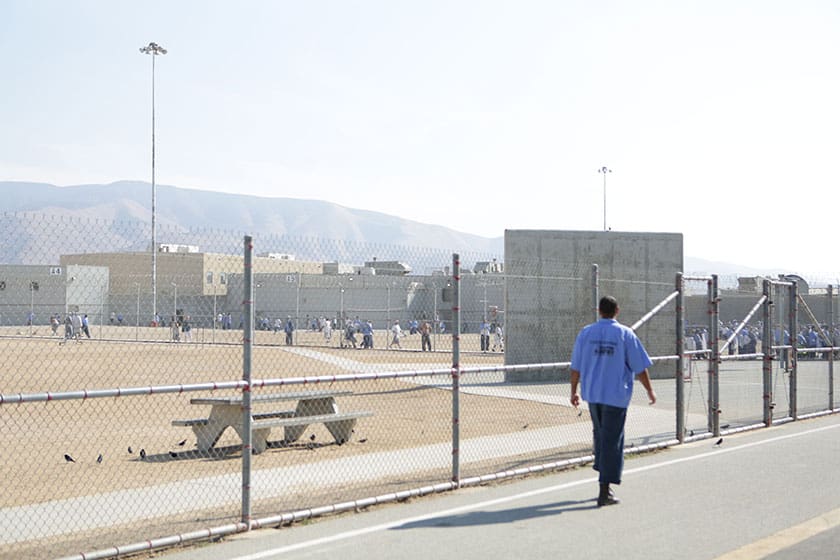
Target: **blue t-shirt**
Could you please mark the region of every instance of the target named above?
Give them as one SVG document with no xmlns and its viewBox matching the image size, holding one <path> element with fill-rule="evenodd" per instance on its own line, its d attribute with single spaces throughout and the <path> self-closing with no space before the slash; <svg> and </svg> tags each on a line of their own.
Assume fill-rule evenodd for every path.
<svg viewBox="0 0 840 560">
<path fill-rule="evenodd" d="M 632 395 L 635 376 L 653 364 L 641 342 L 632 330 L 613 319 L 602 318 L 597 322 L 583 328 L 576 339 L 572 355 L 571 368 L 580 372 L 581 396 L 586 402 L 604 404 L 624 408 L 628 408 Z"/>
</svg>

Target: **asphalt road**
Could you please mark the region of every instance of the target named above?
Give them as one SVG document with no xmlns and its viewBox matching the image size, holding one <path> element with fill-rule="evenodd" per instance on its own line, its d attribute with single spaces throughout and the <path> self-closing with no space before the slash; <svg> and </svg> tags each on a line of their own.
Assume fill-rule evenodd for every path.
<svg viewBox="0 0 840 560">
<path fill-rule="evenodd" d="M 840 454 L 840 416 L 834 415 L 727 436 L 719 447 L 705 440 L 626 460 L 623 484 L 615 489 L 623 503 L 599 509 L 594 502 L 597 489 L 596 473 L 588 467 L 448 493 L 375 508 L 359 513 L 325 518 L 282 529 L 265 529 L 227 539 L 223 542 L 165 553 L 166 560 L 247 560 L 290 559 L 361 560 L 400 558 L 409 560 L 455 558 L 470 560 L 504 558 L 638 559 L 737 560 L 762 557 L 776 560 L 840 558 L 840 477 L 836 476 Z"/>
</svg>

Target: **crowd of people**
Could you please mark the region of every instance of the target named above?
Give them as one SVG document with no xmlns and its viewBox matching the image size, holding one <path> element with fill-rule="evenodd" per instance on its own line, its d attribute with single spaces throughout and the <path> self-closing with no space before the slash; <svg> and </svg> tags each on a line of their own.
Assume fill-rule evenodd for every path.
<svg viewBox="0 0 840 560">
<path fill-rule="evenodd" d="M 375 329 L 373 322 L 368 319 L 361 319 L 358 315 L 354 318 L 331 318 L 324 316 L 311 317 L 308 315 L 300 321 L 309 332 L 320 333 L 326 345 L 332 345 L 337 337 L 339 347 L 344 348 L 373 349 L 375 345 L 374 335 Z M 407 336 L 420 335 L 422 352 L 432 351 L 432 333 L 442 334 L 446 332 L 446 323 L 442 320 L 412 319 L 404 323 L 398 320 L 387 322 L 385 328 L 388 335 L 386 349 L 403 349 L 402 340 Z M 482 321 L 479 328 L 482 352 L 504 352 L 504 331 L 501 323 Z M 283 319 L 279 317 L 273 320 L 265 316 L 259 316 L 256 321 L 258 329 L 279 333 L 284 332 L 286 345 L 294 345 L 297 323 L 290 315 Z"/>
<path fill-rule="evenodd" d="M 363 320 L 358 317 L 341 320 L 337 317 L 333 319 L 323 316 L 310 318 L 307 314 L 304 323 L 311 332 L 320 332 L 326 345 L 332 345 L 336 337 L 341 348 L 373 349 L 375 345 L 374 338 L 374 323 L 370 320 Z M 407 336 L 420 335 L 422 352 L 432 351 L 432 334 L 446 334 L 447 328 L 445 320 L 411 319 L 403 325 L 398 319 L 385 325 L 388 336 L 387 349 L 402 349 L 401 340 Z M 88 315 L 75 312 L 68 312 L 63 319 L 61 314 L 51 315 L 49 320 L 53 335 L 58 335 L 60 327 L 64 325 L 64 340 L 79 340 L 84 336 L 91 338 Z M 150 326 L 168 328 L 170 342 L 190 342 L 192 338 L 193 320 L 179 309 L 175 315 L 163 317 L 157 312 Z M 504 352 L 504 330 L 501 322 L 482 320 L 478 328 L 481 352 Z M 284 319 L 279 317 L 272 320 L 266 316 L 258 316 L 255 322 L 257 330 L 284 332 L 285 344 L 290 346 L 295 344 L 296 321 L 289 315 Z M 219 313 L 213 318 L 214 328 L 229 330 L 234 328 L 231 313 Z M 109 321 L 112 326 L 126 326 L 124 315 L 117 311 L 111 311 Z M 470 325 L 464 322 L 461 333 L 467 333 Z M 243 318 L 240 317 L 238 329 L 243 328 Z M 30 316 L 27 321 L 34 324 L 34 317 Z"/>
<path fill-rule="evenodd" d="M 721 344 L 729 343 L 720 351 L 729 355 L 754 355 L 761 351 L 760 345 L 763 334 L 763 321 L 758 321 L 744 325 L 739 331 L 739 321 L 733 320 L 727 323 L 722 321 L 719 324 L 719 339 Z M 808 349 L 809 351 L 802 353 L 799 359 L 816 359 L 827 358 L 828 352 L 820 352 L 816 349 L 831 347 L 840 343 L 840 326 L 835 326 L 833 332 L 828 325 L 807 324 L 802 326 L 796 336 L 797 349 Z M 690 327 L 685 330 L 685 349 L 691 351 L 709 351 L 709 333 L 707 327 Z M 777 326 L 772 329 L 774 346 L 787 346 L 791 344 L 791 338 L 789 330 Z M 788 351 L 782 348 L 781 359 L 784 363 L 788 363 Z"/>
<path fill-rule="evenodd" d="M 60 344 L 66 343 L 71 340 L 81 341 L 83 335 L 90 340 L 91 337 L 89 323 L 89 319 L 87 314 L 79 314 L 73 310 L 65 315 L 63 321 L 60 314 L 55 314 L 50 316 L 50 325 L 53 336 L 58 336 L 59 329 L 62 324 L 64 325 L 63 339 Z"/>
</svg>

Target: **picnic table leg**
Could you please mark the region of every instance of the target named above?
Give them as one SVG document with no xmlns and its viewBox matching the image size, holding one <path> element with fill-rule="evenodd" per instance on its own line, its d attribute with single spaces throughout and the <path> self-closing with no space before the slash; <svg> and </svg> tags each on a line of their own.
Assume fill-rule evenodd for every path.
<svg viewBox="0 0 840 560">
<path fill-rule="evenodd" d="M 255 454 L 259 454 L 263 452 L 267 448 L 268 442 L 268 436 L 270 432 L 270 428 L 264 428 L 260 429 L 254 429 L 252 439 L 252 449 Z"/>
<path fill-rule="evenodd" d="M 193 426 L 197 439 L 197 446 L 200 452 L 207 452 L 212 449 L 228 426 L 237 426 L 241 425 L 241 407 L 234 407 L 223 405 L 213 405 L 206 425 L 197 426 Z"/>
<path fill-rule="evenodd" d="M 303 399 L 298 402 L 295 413 L 295 417 L 312 416 L 338 413 L 338 406 L 333 397 L 318 397 L 320 398 Z M 286 426 L 284 431 L 285 441 L 290 443 L 299 440 L 309 425 L 301 425 L 299 426 Z"/>
<path fill-rule="evenodd" d="M 356 417 L 348 419 L 332 422 L 325 422 L 325 426 L 338 444 L 340 445 L 350 441 L 354 427 L 357 421 Z"/>
</svg>

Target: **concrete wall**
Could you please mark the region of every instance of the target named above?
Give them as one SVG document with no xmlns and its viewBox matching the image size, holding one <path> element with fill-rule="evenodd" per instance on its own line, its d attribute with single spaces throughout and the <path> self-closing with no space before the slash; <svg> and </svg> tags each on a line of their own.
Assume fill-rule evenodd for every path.
<svg viewBox="0 0 840 560">
<path fill-rule="evenodd" d="M 675 290 L 675 278 L 683 264 L 683 239 L 681 234 L 527 230 L 508 230 L 505 234 L 505 270 L 508 281 L 505 306 L 507 339 L 505 361 L 506 365 L 568 361 L 578 330 L 595 319 L 593 304 L 592 264 L 599 264 L 600 295 L 614 295 L 619 301 L 621 323 L 632 324 Z M 672 304 L 637 332 L 651 355 L 669 355 L 674 353 L 675 312 Z M 507 375 L 506 381 L 558 380 L 558 371 Z M 673 376 L 673 364 L 651 371 L 656 376 Z"/>
<path fill-rule="evenodd" d="M 26 325 L 30 313 L 34 314 L 34 325 L 48 325 L 50 316 L 56 314 L 63 316 L 67 311 L 77 311 L 81 313 L 90 313 L 101 312 L 108 293 L 108 269 L 103 267 L 82 266 L 36 265 L 0 265 L 0 325 Z"/>
</svg>

